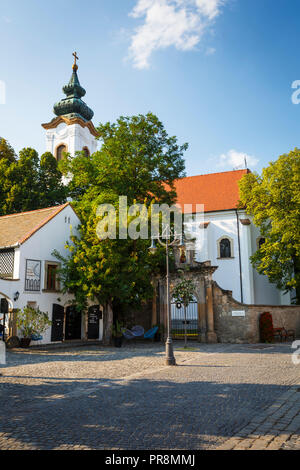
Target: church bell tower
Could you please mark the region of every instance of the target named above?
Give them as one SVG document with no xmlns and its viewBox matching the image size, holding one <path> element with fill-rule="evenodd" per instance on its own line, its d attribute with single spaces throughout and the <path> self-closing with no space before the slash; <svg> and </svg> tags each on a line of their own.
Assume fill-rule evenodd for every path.
<svg viewBox="0 0 300 470">
<path fill-rule="evenodd" d="M 57 116 L 49 123 L 41 125 L 46 131 L 46 150 L 52 153 L 59 162 L 63 157 L 64 153 L 70 153 L 73 157 L 77 151 L 84 151 L 88 156 L 97 150 L 97 132 L 92 122 L 93 112 L 82 99 L 86 93 L 85 89 L 81 86 L 77 75 L 78 67 L 77 63 L 78 57 L 75 51 L 74 56 L 73 72 L 69 84 L 63 87 L 63 92 L 67 96 L 54 105 L 54 114 Z"/>
</svg>

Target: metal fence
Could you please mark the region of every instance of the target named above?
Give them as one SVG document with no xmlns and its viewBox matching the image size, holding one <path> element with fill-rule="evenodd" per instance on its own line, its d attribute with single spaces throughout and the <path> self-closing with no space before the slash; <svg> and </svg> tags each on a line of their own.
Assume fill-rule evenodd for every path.
<svg viewBox="0 0 300 470">
<path fill-rule="evenodd" d="M 180 337 L 184 336 L 185 332 L 185 325 L 184 306 L 179 307 L 175 302 L 171 302 L 171 328 L 173 337 Z M 186 325 L 187 335 L 194 338 L 198 337 L 198 304 L 195 298 L 194 301 L 190 303 L 186 310 Z"/>
</svg>

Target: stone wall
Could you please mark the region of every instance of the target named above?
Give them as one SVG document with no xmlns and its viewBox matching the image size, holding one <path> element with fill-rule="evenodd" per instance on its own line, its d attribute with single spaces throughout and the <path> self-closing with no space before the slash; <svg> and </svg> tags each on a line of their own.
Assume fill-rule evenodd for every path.
<svg viewBox="0 0 300 470">
<path fill-rule="evenodd" d="M 259 318 L 261 313 L 269 311 L 272 315 L 274 328 L 284 327 L 286 329 L 292 329 L 296 331 L 296 337 L 300 339 L 300 306 L 279 306 L 257 305 L 247 305 L 237 302 L 232 296 L 232 292 L 223 290 L 214 282 L 213 289 L 214 310 L 215 330 L 219 342 L 224 343 L 256 343 L 260 341 L 259 328 Z M 233 316 L 233 312 L 244 312 L 245 316 Z"/>
</svg>

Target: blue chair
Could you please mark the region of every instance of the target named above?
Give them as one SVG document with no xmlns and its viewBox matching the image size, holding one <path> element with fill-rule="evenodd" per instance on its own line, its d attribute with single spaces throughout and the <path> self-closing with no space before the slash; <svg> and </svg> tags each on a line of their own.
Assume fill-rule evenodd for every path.
<svg viewBox="0 0 300 470">
<path fill-rule="evenodd" d="M 136 337 L 140 337 L 144 335 L 145 331 L 143 327 L 139 326 L 134 326 L 131 330 L 134 336 Z"/>
<path fill-rule="evenodd" d="M 31 340 L 34 341 L 39 341 L 43 340 L 43 336 L 39 335 L 32 334 L 34 335 L 31 336 Z"/>
<path fill-rule="evenodd" d="M 155 327 L 154 327 L 145 333 L 144 336 L 145 339 L 153 339 L 158 331 L 159 329 L 159 327 L 157 326 Z"/>
<path fill-rule="evenodd" d="M 128 330 L 123 331 L 123 335 L 127 340 L 131 340 L 135 338 L 135 337 L 132 331 L 127 329 Z"/>
</svg>

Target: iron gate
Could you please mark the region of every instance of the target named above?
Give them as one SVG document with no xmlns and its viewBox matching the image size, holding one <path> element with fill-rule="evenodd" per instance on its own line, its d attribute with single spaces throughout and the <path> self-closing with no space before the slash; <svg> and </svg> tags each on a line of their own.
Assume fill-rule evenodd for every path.
<svg viewBox="0 0 300 470">
<path fill-rule="evenodd" d="M 184 306 L 182 305 L 178 308 L 180 306 L 173 302 L 171 304 L 171 326 L 172 336 L 175 338 L 184 336 L 185 332 L 185 325 Z M 190 303 L 186 310 L 186 328 L 188 337 L 194 338 L 198 338 L 198 301 L 194 298 L 193 302 Z"/>
</svg>

